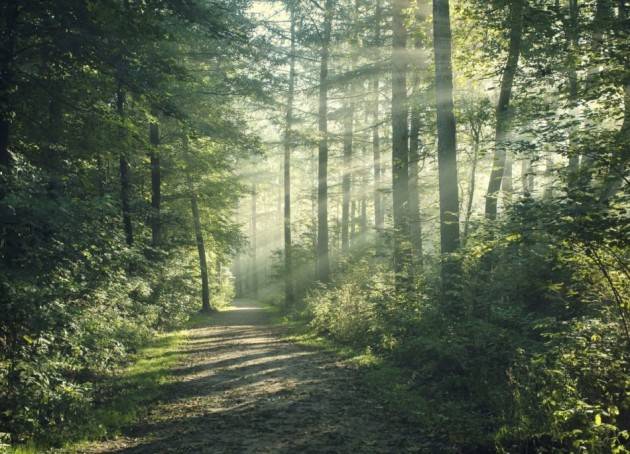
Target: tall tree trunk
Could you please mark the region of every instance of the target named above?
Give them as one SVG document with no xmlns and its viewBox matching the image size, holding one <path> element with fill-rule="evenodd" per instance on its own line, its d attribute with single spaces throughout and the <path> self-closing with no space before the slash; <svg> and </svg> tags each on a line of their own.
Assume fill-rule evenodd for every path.
<svg viewBox="0 0 630 454">
<path fill-rule="evenodd" d="M 361 186 L 360 205 L 361 209 L 360 220 L 360 226 L 362 238 L 364 238 L 367 234 L 368 229 L 367 208 L 367 203 L 368 181 L 367 173 L 363 164 L 361 170 Z M 361 149 L 362 151 L 362 164 L 368 161 L 367 156 L 367 147 L 366 145 L 367 141 L 365 139 Z M 368 120 L 367 115 L 366 116 L 366 120 Z"/>
<path fill-rule="evenodd" d="M 413 254 L 414 263 L 417 267 L 422 268 L 423 262 L 422 233 L 420 206 L 419 181 L 419 168 L 421 141 L 420 137 L 421 123 L 421 113 L 420 104 L 421 100 L 420 91 L 420 70 L 419 65 L 416 65 L 413 80 L 413 93 L 411 110 L 409 147 L 409 231 Z M 414 44 L 415 49 L 418 50 L 422 48 L 422 41 L 417 29 Z M 420 23 L 423 19 L 419 11 L 420 5 L 417 5 L 416 22 Z"/>
<path fill-rule="evenodd" d="M 408 230 L 408 112 L 406 75 L 407 71 L 407 59 L 406 52 L 407 34 L 404 23 L 404 11 L 408 6 L 408 0 L 393 0 L 392 7 L 393 20 L 392 18 L 393 45 L 392 62 L 393 71 L 392 76 L 392 180 L 394 233 L 393 237 L 394 249 L 393 259 L 397 287 L 404 288 L 408 282 L 410 259 L 410 248 Z"/>
<path fill-rule="evenodd" d="M 510 6 L 510 38 L 507 62 L 502 76 L 499 99 L 496 109 L 496 123 L 495 146 L 492 169 L 487 192 L 485 214 L 488 219 L 497 219 L 497 195 L 501 187 L 506 168 L 506 145 L 510 119 L 510 102 L 514 79 L 517 71 L 521 50 L 523 22 L 523 12 L 525 0 L 512 0 Z"/>
<path fill-rule="evenodd" d="M 12 113 L 10 95 L 14 81 L 13 66 L 13 61 L 15 57 L 15 48 L 16 42 L 15 29 L 17 24 L 19 13 L 19 2 L 14 0 L 7 0 L 2 8 L 2 16 L 5 20 L 3 30 L 0 31 L 0 36 L 2 43 L 2 51 L 0 63 L 0 172 L 2 167 L 9 169 L 11 165 L 11 155 L 9 150 Z M 0 187 L 0 198 L 4 195 L 4 190 Z"/>
<path fill-rule="evenodd" d="M 617 138 L 619 152 L 614 154 L 611 158 L 611 162 L 600 195 L 600 201 L 606 203 L 619 191 L 627 179 L 628 171 L 628 164 L 630 161 L 630 78 L 627 74 L 622 82 L 623 86 L 624 100 L 624 119 Z M 618 10 L 619 14 L 617 22 L 618 26 L 618 40 L 629 40 L 629 35 L 628 18 L 626 0 L 619 0 L 619 6 Z M 630 65 L 626 55 L 626 68 Z"/>
<path fill-rule="evenodd" d="M 188 151 L 188 139 L 185 135 L 183 139 L 184 156 L 188 161 L 185 168 L 187 182 L 191 206 L 191 211 L 193 222 L 193 226 L 198 253 L 202 290 L 201 294 L 202 298 L 202 306 L 201 311 L 205 313 L 211 312 L 214 310 L 210 303 L 210 292 L 208 270 L 207 259 L 204 239 L 202 230 L 196 190 L 191 176 L 188 167 L 192 165 Z"/>
<path fill-rule="evenodd" d="M 460 243 L 459 226 L 459 205 L 456 138 L 456 125 L 453 110 L 453 84 L 451 54 L 450 6 L 448 0 L 433 0 L 433 18 L 434 40 L 437 110 L 438 158 L 441 253 L 446 254 L 453 252 L 458 248 Z M 448 278 L 452 270 L 450 266 L 442 266 L 443 283 L 449 282 Z"/>
<path fill-rule="evenodd" d="M 293 108 L 295 84 L 295 49 L 296 39 L 295 35 L 296 21 L 295 7 L 292 3 L 290 14 L 290 50 L 288 92 L 285 130 L 284 153 L 284 245 L 285 271 L 284 275 L 285 283 L 285 307 L 294 303 L 294 283 L 292 261 L 291 213 L 291 163 Z"/>
<path fill-rule="evenodd" d="M 468 238 L 469 229 L 476 186 L 476 172 L 478 163 L 478 159 L 480 142 L 480 133 L 477 131 L 473 131 L 473 153 L 470 172 L 470 176 L 467 200 L 463 235 L 462 236 L 462 244 L 465 245 Z"/>
<path fill-rule="evenodd" d="M 258 294 L 258 275 L 257 252 L 257 188 L 255 182 L 251 188 L 251 229 L 250 236 L 251 258 L 251 265 L 252 273 L 251 277 L 252 289 L 252 295 L 257 298 Z"/>
<path fill-rule="evenodd" d="M 234 280 L 235 294 L 236 298 L 242 297 L 243 293 L 243 275 L 242 256 L 242 252 L 238 251 L 235 258 L 234 263 Z M 237 201 L 236 212 L 236 222 L 238 223 L 240 219 L 241 209 L 240 197 Z"/>
<path fill-rule="evenodd" d="M 510 205 L 512 201 L 513 189 L 513 163 L 512 152 L 506 149 L 504 171 L 501 184 L 501 188 L 504 202 L 502 206 L 506 207 Z"/>
<path fill-rule="evenodd" d="M 133 244 L 133 229 L 131 217 L 130 200 L 130 195 L 131 189 L 129 164 L 127 158 L 127 154 L 126 133 L 124 125 L 120 125 L 120 137 L 122 150 L 119 155 L 119 169 L 121 192 L 121 202 L 123 226 L 127 245 L 130 246 Z M 117 112 L 121 123 L 124 122 L 125 114 L 125 92 L 120 81 L 117 92 Z"/>
<path fill-rule="evenodd" d="M 150 155 L 151 177 L 151 218 L 152 246 L 155 247 L 159 246 L 161 239 L 161 218 L 160 214 L 161 196 L 161 177 L 160 160 L 158 148 L 160 143 L 159 132 L 159 126 L 157 122 L 151 122 L 149 126 L 149 136 L 151 148 Z"/>
<path fill-rule="evenodd" d="M 334 4 L 333 0 L 326 0 L 325 7 L 325 14 L 322 34 L 320 70 L 319 97 L 319 142 L 318 165 L 318 221 L 317 244 L 317 261 L 318 279 L 322 282 L 328 282 L 330 275 L 330 267 L 328 237 L 328 188 L 327 183 L 328 161 L 328 80 L 329 46 L 330 44 Z"/>
<path fill-rule="evenodd" d="M 205 246 L 201 226 L 199 210 L 197 201 L 197 197 L 191 182 L 189 178 L 190 201 L 197 248 L 198 252 L 200 268 L 202 288 L 202 312 L 212 312 L 212 308 L 210 304 L 210 293 L 207 260 Z"/>
<path fill-rule="evenodd" d="M 341 232 L 341 248 L 343 253 L 347 253 L 349 249 L 349 221 L 350 211 L 351 189 L 353 173 L 352 152 L 353 154 L 354 114 L 354 110 L 353 99 L 346 102 L 343 123 L 344 127 L 343 138 L 343 164 L 342 187 L 342 209 Z M 353 94 L 353 90 L 349 89 L 349 97 L 352 98 Z"/>
<path fill-rule="evenodd" d="M 372 114 L 373 118 L 372 135 L 373 168 L 374 180 L 374 191 L 373 195 L 374 201 L 374 221 L 377 232 L 382 232 L 384 227 L 384 220 L 383 199 L 381 191 L 381 178 L 382 174 L 380 142 L 379 126 L 380 120 L 379 110 L 380 86 L 378 74 L 371 80 L 371 91 L 373 95 L 372 106 Z M 381 35 L 381 27 L 382 11 L 381 0 L 376 0 L 374 20 L 375 33 L 373 45 L 377 56 L 380 56 Z"/>
<path fill-rule="evenodd" d="M 414 105 L 411 110 L 410 134 L 409 147 L 409 227 L 411 243 L 413 250 L 414 263 L 422 268 L 423 257 L 421 216 L 420 209 L 419 182 L 420 140 L 420 129 L 421 123 L 419 106 Z M 416 98 L 413 102 L 419 102 Z"/>
<path fill-rule="evenodd" d="M 579 46 L 578 13 L 578 0 L 567 0 L 568 19 L 564 24 L 565 32 L 568 42 L 568 46 L 569 50 L 568 54 L 567 75 L 569 91 L 568 98 L 570 107 L 573 114 L 577 108 L 578 96 L 578 87 L 577 64 Z M 574 151 L 574 140 L 573 133 L 570 131 L 569 144 L 569 152 L 570 150 L 568 169 L 570 186 L 574 185 L 576 181 L 576 177 L 580 164 L 580 156 Z"/>
</svg>

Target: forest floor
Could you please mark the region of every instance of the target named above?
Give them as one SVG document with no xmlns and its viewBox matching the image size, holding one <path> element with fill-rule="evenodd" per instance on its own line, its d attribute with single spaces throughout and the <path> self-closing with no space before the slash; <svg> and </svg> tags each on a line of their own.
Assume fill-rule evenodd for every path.
<svg viewBox="0 0 630 454">
<path fill-rule="evenodd" d="M 361 380 L 361 369 L 349 365 L 336 354 L 316 347 L 300 345 L 286 340 L 283 329 L 272 322 L 265 310 L 250 301 L 237 301 L 234 307 L 219 313 L 208 322 L 189 331 L 186 339 L 178 348 L 164 353 L 179 356 L 176 365 L 168 371 L 169 378 L 159 399 L 151 405 L 143 419 L 125 431 L 125 435 L 112 440 L 82 446 L 80 452 L 91 453 L 384 453 L 427 452 L 425 441 L 419 428 L 401 414 L 386 408 Z"/>
</svg>

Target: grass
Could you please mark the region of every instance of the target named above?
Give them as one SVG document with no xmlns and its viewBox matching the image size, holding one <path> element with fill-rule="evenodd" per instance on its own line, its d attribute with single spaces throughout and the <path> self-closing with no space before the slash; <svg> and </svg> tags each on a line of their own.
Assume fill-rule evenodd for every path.
<svg viewBox="0 0 630 454">
<path fill-rule="evenodd" d="M 187 329 L 158 335 L 131 357 L 127 365 L 101 384 L 102 404 L 95 406 L 82 418 L 83 422 L 72 429 L 74 441 L 68 443 L 62 448 L 62 452 L 77 453 L 82 452 L 82 448 L 91 441 L 109 438 L 121 433 L 123 429 L 138 421 L 148 410 L 149 404 L 163 395 L 164 385 L 170 381 L 170 371 L 178 360 L 178 355 L 174 354 L 187 337 Z M 51 451 L 51 448 L 33 443 L 23 445 L 3 448 L 0 444 L 0 453 L 15 454 L 33 454 Z M 192 320 L 187 326 L 188 329 L 196 321 Z M 201 322 L 195 317 L 197 323 Z"/>
</svg>

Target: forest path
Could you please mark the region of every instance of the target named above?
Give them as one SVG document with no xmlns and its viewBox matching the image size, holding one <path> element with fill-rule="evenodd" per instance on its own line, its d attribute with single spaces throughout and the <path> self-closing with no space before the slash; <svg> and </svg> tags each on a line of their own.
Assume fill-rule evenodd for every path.
<svg viewBox="0 0 630 454">
<path fill-rule="evenodd" d="M 250 301 L 237 301 L 234 307 L 215 316 L 211 325 L 191 330 L 188 339 L 179 350 L 170 353 L 180 355 L 181 361 L 171 372 L 173 380 L 164 394 L 166 398 L 153 405 L 144 421 L 130 429 L 127 436 L 91 446 L 86 452 L 97 453 L 383 453 L 423 452 L 420 430 L 398 415 L 390 413 L 375 401 L 360 384 L 357 370 L 343 365 L 335 355 L 316 349 L 297 345 L 282 339 L 280 328 L 270 324 L 264 310 Z"/>
</svg>

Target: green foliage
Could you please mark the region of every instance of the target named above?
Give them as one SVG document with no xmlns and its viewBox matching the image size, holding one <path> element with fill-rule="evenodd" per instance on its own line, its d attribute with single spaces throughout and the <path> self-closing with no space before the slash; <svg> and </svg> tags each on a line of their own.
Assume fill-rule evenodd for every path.
<svg viewBox="0 0 630 454">
<path fill-rule="evenodd" d="M 555 201 L 537 203 L 527 200 L 516 206 L 502 222 L 476 231 L 460 254 L 460 274 L 450 293 L 443 295 L 431 274 L 418 278 L 417 286 L 406 295 L 396 295 L 389 275 L 366 257 L 354 260 L 332 286 L 314 289 L 306 299 L 306 313 L 311 330 L 360 350 L 366 348 L 388 359 L 391 365 L 371 370 L 371 382 L 382 382 L 382 391 L 396 408 L 406 411 L 440 443 L 462 449 L 496 449 L 510 453 L 533 448 L 538 452 L 625 452 L 628 442 L 628 365 L 625 321 L 628 316 L 629 285 L 622 258 L 626 253 L 614 234 L 602 234 L 623 229 L 623 214 L 613 209 L 593 206 L 582 215 L 562 215 L 575 209 L 573 204 Z M 399 386 L 414 403 L 411 409 L 395 398 Z"/>
</svg>

